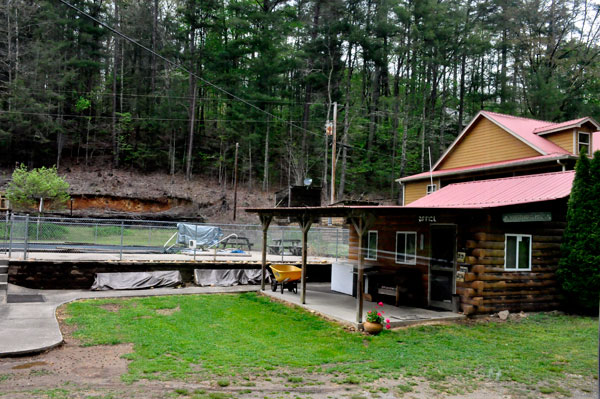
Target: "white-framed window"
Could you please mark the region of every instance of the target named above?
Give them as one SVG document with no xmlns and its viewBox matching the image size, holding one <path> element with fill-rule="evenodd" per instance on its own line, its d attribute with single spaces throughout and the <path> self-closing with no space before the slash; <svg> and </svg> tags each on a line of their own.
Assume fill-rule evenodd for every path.
<svg viewBox="0 0 600 399">
<path fill-rule="evenodd" d="M 396 248 L 395 259 L 396 263 L 409 264 L 416 264 L 417 232 L 397 231 L 396 234 Z"/>
<path fill-rule="evenodd" d="M 583 153 L 589 155 L 590 155 L 590 133 L 584 132 L 577 132 L 577 154 L 579 154 Z"/>
<path fill-rule="evenodd" d="M 429 195 L 434 192 L 437 191 L 437 184 L 431 184 L 427 185 L 427 190 L 426 195 Z"/>
<path fill-rule="evenodd" d="M 377 260 L 377 254 L 378 236 L 378 232 L 374 230 L 369 230 L 367 234 L 367 248 L 365 260 Z"/>
<path fill-rule="evenodd" d="M 524 271 L 531 270 L 531 259 L 532 237 L 531 235 L 516 234 L 505 234 L 505 258 L 504 269 L 510 271 Z"/>
</svg>

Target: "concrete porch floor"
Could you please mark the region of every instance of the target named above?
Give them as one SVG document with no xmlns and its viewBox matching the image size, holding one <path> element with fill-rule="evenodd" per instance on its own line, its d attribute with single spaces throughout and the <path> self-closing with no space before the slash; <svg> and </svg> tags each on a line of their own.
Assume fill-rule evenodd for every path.
<svg viewBox="0 0 600 399">
<path fill-rule="evenodd" d="M 285 289 L 283 295 L 279 289 L 274 293 L 268 285 L 263 293 L 271 297 L 300 306 L 308 310 L 312 310 L 341 323 L 357 327 L 356 318 L 356 298 L 349 295 L 338 293 L 330 290 L 330 283 L 307 283 L 306 290 L 306 304 L 302 305 L 300 301 L 300 284 L 298 284 L 298 295 Z M 464 319 L 464 315 L 449 311 L 400 306 L 400 307 L 384 304 L 385 317 L 390 319 L 391 326 L 396 327 L 429 322 L 450 321 Z M 364 301 L 363 306 L 363 321 L 365 320 L 367 311 L 375 309 L 375 303 Z"/>
</svg>

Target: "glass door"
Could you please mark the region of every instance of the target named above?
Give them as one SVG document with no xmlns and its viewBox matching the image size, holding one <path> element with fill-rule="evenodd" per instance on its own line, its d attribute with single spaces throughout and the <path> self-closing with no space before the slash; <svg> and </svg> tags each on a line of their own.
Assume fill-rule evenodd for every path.
<svg viewBox="0 0 600 399">
<path fill-rule="evenodd" d="M 455 292 L 455 277 L 456 265 L 455 261 L 456 249 L 456 225 L 432 225 L 431 229 L 429 281 L 429 289 L 430 305 L 436 307 L 447 309 L 452 309 L 452 296 Z"/>
</svg>

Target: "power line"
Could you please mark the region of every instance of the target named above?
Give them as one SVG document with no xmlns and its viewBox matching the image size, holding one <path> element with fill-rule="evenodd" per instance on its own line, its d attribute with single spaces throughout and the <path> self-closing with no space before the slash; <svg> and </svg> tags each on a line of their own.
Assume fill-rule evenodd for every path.
<svg viewBox="0 0 600 399">
<path fill-rule="evenodd" d="M 46 113 L 22 111 L 8 111 L 0 110 L 0 114 L 14 114 L 38 116 L 59 117 L 78 118 L 85 119 L 89 118 L 98 119 L 112 119 L 112 116 L 96 115 L 88 116 L 90 115 L 64 114 Z M 203 119 L 197 121 L 208 122 L 220 122 L 227 123 L 225 122 L 240 123 L 281 123 L 280 121 L 258 120 L 251 120 L 243 119 L 245 120 L 225 119 Z M 189 122 L 190 118 L 170 118 L 148 117 L 136 117 L 132 116 L 128 119 L 135 120 L 169 121 Z M 318 123 L 321 124 L 321 121 L 306 121 L 312 124 Z M 291 121 L 294 122 L 303 122 L 301 121 Z"/>
<path fill-rule="evenodd" d="M 155 94 L 118 93 L 117 96 L 137 98 L 155 98 L 178 99 L 188 100 L 193 97 L 187 96 L 175 96 Z M 291 101 L 275 100 L 245 100 L 249 102 L 277 104 L 296 106 L 302 106 L 305 104 L 327 106 L 328 104 L 324 102 L 307 102 L 309 103 Z M 107 97 L 112 97 L 113 93 L 90 91 L 60 90 L 52 90 L 53 93 L 83 95 Z M 234 98 L 204 97 L 196 97 L 197 100 L 202 101 L 240 101 Z M 43 93 L 47 94 L 48 90 L 45 91 L 41 90 L 27 90 L 31 93 Z"/>
</svg>

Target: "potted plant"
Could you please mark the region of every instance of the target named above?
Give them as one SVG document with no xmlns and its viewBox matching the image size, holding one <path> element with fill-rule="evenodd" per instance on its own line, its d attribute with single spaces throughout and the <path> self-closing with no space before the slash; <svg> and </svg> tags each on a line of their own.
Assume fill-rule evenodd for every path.
<svg viewBox="0 0 600 399">
<path fill-rule="evenodd" d="M 363 324 L 364 331 L 370 334 L 375 335 L 379 334 L 382 331 L 384 320 L 386 325 L 386 329 L 390 329 L 390 319 L 384 319 L 383 303 L 379 301 L 379 303 L 375 305 L 375 309 L 367 312 L 366 320 Z"/>
</svg>

